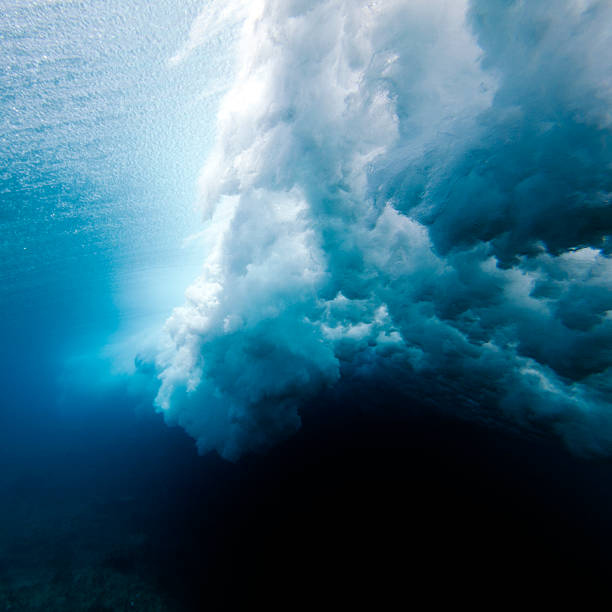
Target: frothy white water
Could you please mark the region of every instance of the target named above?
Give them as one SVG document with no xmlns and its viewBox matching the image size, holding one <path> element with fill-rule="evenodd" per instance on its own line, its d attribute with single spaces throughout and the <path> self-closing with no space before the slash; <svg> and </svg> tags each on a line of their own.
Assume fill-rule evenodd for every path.
<svg viewBox="0 0 612 612">
<path fill-rule="evenodd" d="M 558 429 L 576 449 L 608 452 L 612 433 L 608 414 L 612 336 L 611 177 L 610 116 L 612 7 L 605 2 L 502 2 L 269 0 L 251 4 L 217 5 L 199 17 L 173 62 L 187 58 L 216 19 L 245 19 L 237 50 L 239 74 L 218 111 L 216 143 L 200 176 L 201 202 L 207 222 L 204 237 L 208 250 L 203 270 L 165 326 L 165 344 L 156 357 L 161 385 L 156 401 L 169 421 L 180 423 L 198 442 L 200 450 L 216 449 L 227 458 L 270 445 L 299 427 L 298 408 L 307 398 L 341 381 L 364 381 L 405 393 L 411 399 Z"/>
</svg>

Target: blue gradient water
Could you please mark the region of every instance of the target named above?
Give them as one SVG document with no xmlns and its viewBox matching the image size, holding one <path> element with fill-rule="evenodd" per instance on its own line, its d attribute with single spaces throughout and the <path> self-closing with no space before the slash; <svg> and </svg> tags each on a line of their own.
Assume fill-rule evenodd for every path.
<svg viewBox="0 0 612 612">
<path fill-rule="evenodd" d="M 100 386 L 112 359 L 100 360 L 105 345 L 161 325 L 199 268 L 198 245 L 186 245 L 184 240 L 201 226 L 194 204 L 196 177 L 212 138 L 217 101 L 231 73 L 231 61 L 226 52 L 230 35 L 221 33 L 185 66 L 173 67 L 168 62 L 186 38 L 201 3 L 188 1 L 179 3 L 113 2 L 104 4 L 60 2 L 3 2 L 0 26 L 0 51 L 3 63 L 0 79 L 0 180 L 2 236 L 0 257 L 3 387 L 7 390 L 2 419 L 12 419 L 25 410 L 41 411 L 48 417 L 58 409 L 58 397 L 64 396 L 62 411 L 86 411 L 86 406 L 69 406 L 71 387 L 86 383 Z"/>
<path fill-rule="evenodd" d="M 612 13 L 607 2 L 566 0 L 558 13 L 542 2 L 302 2 L 0 0 L 0 610 L 162 610 L 241 609 L 257 600 L 282 602 L 335 591 L 341 607 L 367 593 L 374 609 L 389 609 L 399 593 L 474 590 L 474 575 L 500 592 L 578 582 L 606 586 L 612 576 L 610 365 L 610 116 L 612 73 L 605 53 Z"/>
<path fill-rule="evenodd" d="M 188 65 L 172 67 L 170 60 L 187 38 L 201 2 L 46 2 L 11 0 L 0 2 L 0 339 L 0 485 L 3 513 L 0 531 L 1 609 L 31 609 L 56 572 L 58 555 L 71 559 L 75 567 L 88 567 L 113 551 L 127 538 L 121 513 L 95 511 L 98 500 L 133 499 L 152 472 L 132 460 L 127 481 L 118 476 L 119 466 L 138 456 L 138 448 L 154 446 L 151 435 L 153 389 L 128 376 L 136 354 L 159 330 L 201 265 L 200 244 L 187 239 L 202 227 L 194 205 L 197 174 L 214 135 L 216 107 L 232 72 L 232 61 L 227 52 L 232 34 L 222 31 L 191 57 Z M 47 591 L 45 609 L 89 609 L 89 599 L 63 604 Z M 108 526 L 96 534 L 95 521 L 101 520 Z M 64 584 L 64 592 L 74 591 L 74 580 Z M 126 595 L 117 587 L 123 605 Z M 132 440 L 138 430 L 143 438 Z"/>
</svg>

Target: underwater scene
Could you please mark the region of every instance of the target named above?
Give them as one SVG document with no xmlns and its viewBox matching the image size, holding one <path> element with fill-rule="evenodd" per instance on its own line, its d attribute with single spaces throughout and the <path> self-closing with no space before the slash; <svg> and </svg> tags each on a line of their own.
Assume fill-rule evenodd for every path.
<svg viewBox="0 0 612 612">
<path fill-rule="evenodd" d="M 612 592 L 612 1 L 596 0 L 0 0 L 0 611 L 76 612 L 355 608 L 380 609 L 550 604 L 558 598 L 587 610 Z"/>
</svg>

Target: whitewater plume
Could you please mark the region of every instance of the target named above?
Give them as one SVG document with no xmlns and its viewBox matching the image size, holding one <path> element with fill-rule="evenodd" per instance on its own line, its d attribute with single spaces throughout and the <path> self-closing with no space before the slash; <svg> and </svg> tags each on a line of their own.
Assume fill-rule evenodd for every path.
<svg viewBox="0 0 612 612">
<path fill-rule="evenodd" d="M 320 392 L 346 381 L 374 382 L 419 401 L 559 431 L 574 449 L 606 453 L 612 446 L 610 367 L 612 363 L 612 140 L 612 4 L 593 0 L 562 0 L 558 2 L 409 0 L 265 0 L 201 15 L 186 44 L 173 61 L 186 61 L 217 13 L 241 20 L 236 81 L 220 105 L 215 146 L 201 173 L 200 188 L 207 252 L 201 275 L 186 291 L 186 302 L 170 316 L 156 361 L 161 384 L 156 401 L 168 420 L 181 425 L 196 439 L 201 452 L 213 449 L 232 460 L 247 451 L 264 449 L 299 428 L 299 406 Z"/>
</svg>

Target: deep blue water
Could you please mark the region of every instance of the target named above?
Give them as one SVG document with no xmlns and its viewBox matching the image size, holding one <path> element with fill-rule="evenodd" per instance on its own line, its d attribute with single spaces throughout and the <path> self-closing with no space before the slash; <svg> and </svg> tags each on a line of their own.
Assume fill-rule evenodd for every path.
<svg viewBox="0 0 612 612">
<path fill-rule="evenodd" d="M 199 2 L 92 2 L 0 0 L 0 610 L 204 610 L 309 605 L 387 609 L 424 595 L 434 601 L 609 591 L 612 567 L 612 460 L 610 454 L 610 144 L 611 64 L 602 54 L 612 16 L 607 3 L 565 1 L 557 19 L 543 3 L 469 2 L 464 9 L 397 1 L 376 9 L 373 3 L 263 3 L 262 13 L 249 16 L 240 3 Z M 560 52 L 564 71 L 550 64 Z"/>
</svg>

